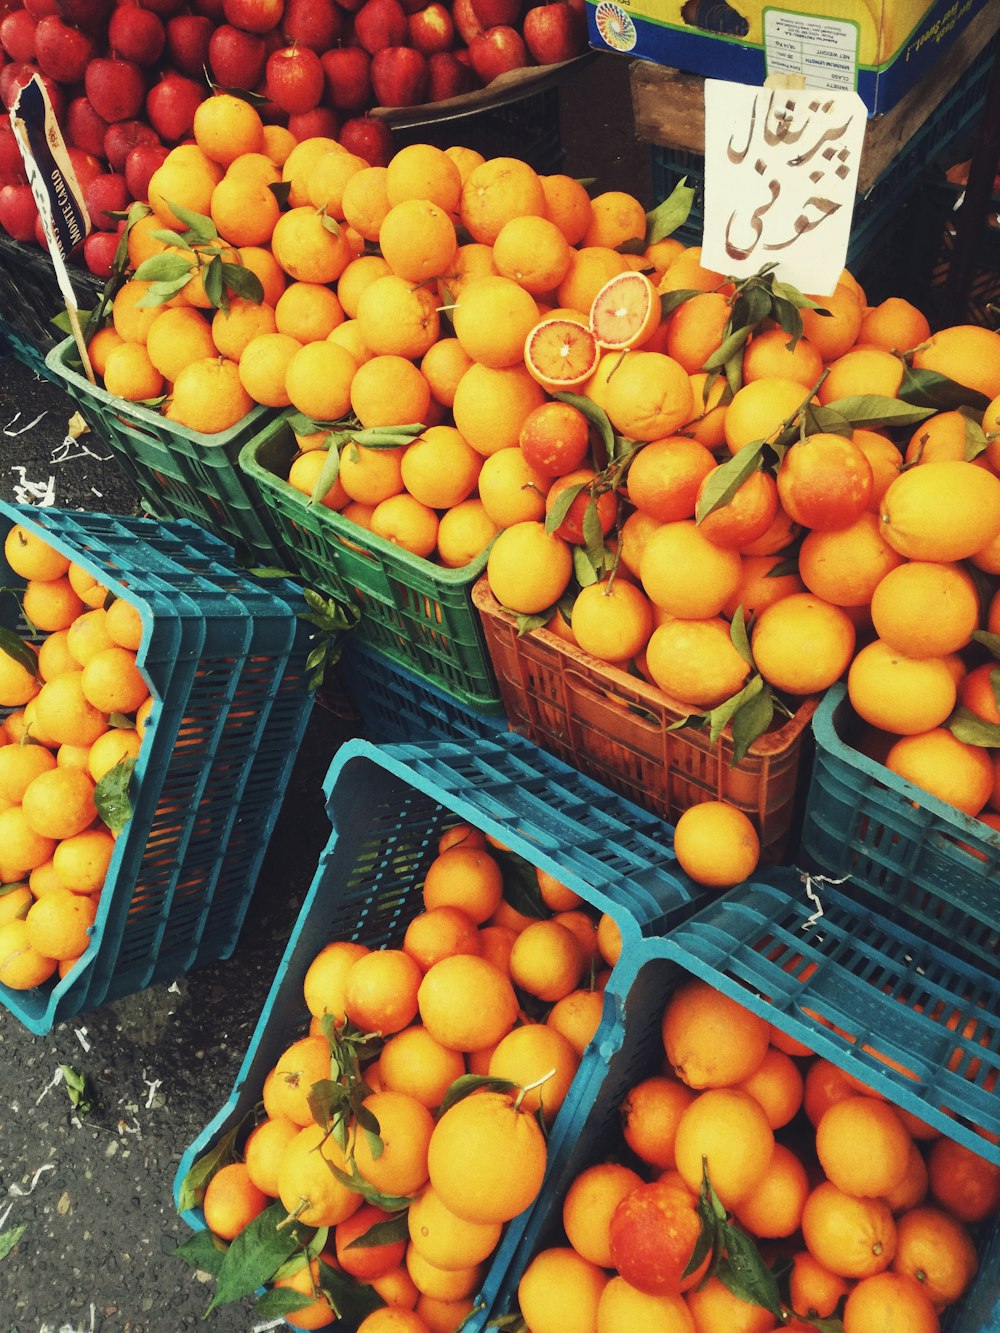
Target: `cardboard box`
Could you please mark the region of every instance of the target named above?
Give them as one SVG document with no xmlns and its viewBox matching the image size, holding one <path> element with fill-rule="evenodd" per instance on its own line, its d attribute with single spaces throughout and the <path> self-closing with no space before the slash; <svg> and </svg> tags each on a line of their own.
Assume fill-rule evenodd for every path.
<svg viewBox="0 0 1000 1333">
<path fill-rule="evenodd" d="M 857 90 L 872 115 L 881 114 L 898 102 L 941 58 L 975 15 L 993 0 L 790 0 L 782 7 L 756 0 L 586 0 L 589 38 L 594 49 L 617 52 L 708 77 L 759 85 L 771 74 L 802 74 L 808 87 Z"/>
</svg>

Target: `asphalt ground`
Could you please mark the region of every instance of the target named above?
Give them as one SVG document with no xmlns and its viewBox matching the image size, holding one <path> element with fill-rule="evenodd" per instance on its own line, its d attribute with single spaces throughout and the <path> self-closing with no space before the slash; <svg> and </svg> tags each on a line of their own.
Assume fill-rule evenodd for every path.
<svg viewBox="0 0 1000 1333">
<path fill-rule="evenodd" d="M 279 1325 L 257 1319 L 250 1301 L 219 1309 L 201 1322 L 212 1295 L 211 1281 L 173 1256 L 177 1246 L 192 1234 L 173 1208 L 173 1180 L 183 1153 L 227 1099 L 328 833 L 321 783 L 337 747 L 354 730 L 350 719 L 317 705 L 311 716 L 234 955 L 55 1026 L 46 1036 L 31 1035 L 9 1011 L 0 1007 L 0 1255 L 16 1231 L 20 1238 L 0 1260 L 0 1333 L 176 1333 L 201 1327 L 219 1333 L 253 1333 Z M 75 405 L 45 378 L 0 352 L 0 496 L 3 500 L 124 514 L 138 513 L 137 496 L 111 456 L 86 433 L 73 440 L 67 430 Z M 559 88 L 559 123 L 567 172 L 594 180 L 593 190 L 624 188 L 649 200 L 650 150 L 633 139 L 626 61 L 598 56 Z M 62 1066 L 84 1077 L 92 1108 L 83 1115 L 72 1102 Z"/>
</svg>

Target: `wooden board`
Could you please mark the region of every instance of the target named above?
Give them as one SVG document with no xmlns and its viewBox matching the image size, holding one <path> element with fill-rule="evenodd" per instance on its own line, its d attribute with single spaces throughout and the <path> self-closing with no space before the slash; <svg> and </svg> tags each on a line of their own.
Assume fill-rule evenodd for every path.
<svg viewBox="0 0 1000 1333">
<path fill-rule="evenodd" d="M 945 58 L 889 111 L 868 121 L 859 179 L 859 193 L 865 194 L 966 72 L 1000 26 L 1000 0 L 990 0 L 949 49 Z M 704 77 L 641 60 L 630 61 L 630 80 L 636 138 L 667 148 L 704 153 Z"/>
</svg>

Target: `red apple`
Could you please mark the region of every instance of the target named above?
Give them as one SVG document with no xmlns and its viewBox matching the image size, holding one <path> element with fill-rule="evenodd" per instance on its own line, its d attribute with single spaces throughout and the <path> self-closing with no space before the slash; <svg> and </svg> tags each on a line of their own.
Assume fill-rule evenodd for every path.
<svg viewBox="0 0 1000 1333">
<path fill-rule="evenodd" d="M 212 20 L 203 14 L 181 14 L 168 18 L 165 29 L 165 47 L 168 60 L 181 73 L 194 78 L 203 77 L 203 70 L 208 64 L 209 41 L 213 30 Z"/>
<path fill-rule="evenodd" d="M 498 25 L 475 37 L 469 45 L 469 55 L 473 69 L 484 84 L 488 84 L 501 74 L 527 66 L 531 61 L 524 41 L 516 29 L 505 25 Z"/>
<path fill-rule="evenodd" d="M 84 201 L 93 227 L 105 231 L 117 231 L 119 219 L 109 215 L 114 212 L 121 212 L 126 210 L 133 197 L 129 190 L 124 176 L 116 173 L 104 173 L 92 179 L 84 190 Z"/>
<path fill-rule="evenodd" d="M 570 59 L 583 53 L 587 45 L 586 22 L 571 5 L 562 0 L 552 3 L 542 4 L 528 10 L 524 17 L 522 32 L 528 51 L 538 64 L 553 64 Z"/>
<path fill-rule="evenodd" d="M 114 11 L 109 22 L 107 36 L 108 44 L 112 52 L 126 59 L 130 59 L 143 66 L 154 65 L 160 58 L 165 48 L 166 34 L 164 24 L 159 16 L 135 3 L 126 3 L 118 6 Z"/>
<path fill-rule="evenodd" d="M 195 110 L 205 98 L 205 89 L 203 84 L 177 73 L 167 73 L 149 89 L 146 99 L 146 113 L 148 120 L 164 142 L 177 143 L 191 133 Z"/>
<path fill-rule="evenodd" d="M 106 171 L 104 165 L 98 157 L 76 147 L 70 146 L 66 151 L 81 190 L 85 191 L 91 182 Z"/>
<path fill-rule="evenodd" d="M 372 166 L 387 166 L 393 154 L 394 147 L 391 130 L 384 120 L 368 116 L 356 116 L 345 121 L 340 130 L 339 141 L 344 148 L 362 158 Z"/>
<path fill-rule="evenodd" d="M 7 117 L 0 117 L 0 186 L 26 184 L 27 180 L 20 148 L 11 123 Z"/>
<path fill-rule="evenodd" d="M 307 138 L 318 137 L 337 139 L 340 131 L 340 117 L 336 110 L 324 105 L 318 105 L 310 110 L 300 113 L 293 113 L 287 117 L 287 127 L 297 140 L 301 141 Z"/>
<path fill-rule="evenodd" d="M 408 15 L 409 44 L 427 56 L 452 49 L 455 41 L 455 27 L 450 10 L 438 0 L 432 0 L 420 10 Z"/>
<path fill-rule="evenodd" d="M 114 0 L 55 0 L 55 11 L 68 23 L 87 32 L 99 36 L 106 32 L 108 23 L 114 4 Z"/>
<path fill-rule="evenodd" d="M 12 108 L 18 97 L 21 89 L 35 76 L 39 77 L 48 95 L 54 115 L 60 124 L 64 119 L 67 102 L 66 92 L 63 85 L 45 73 L 34 63 L 23 63 L 11 61 L 0 69 L 0 98 L 8 109 Z"/>
<path fill-rule="evenodd" d="M 339 9 L 334 0 L 286 0 L 281 29 L 284 38 L 288 44 L 308 47 L 319 55 L 332 47 L 340 39 L 344 25 L 343 11 Z"/>
<path fill-rule="evenodd" d="M 428 57 L 429 82 L 427 101 L 437 102 L 468 93 L 480 86 L 480 82 L 470 65 L 464 61 L 454 52 L 437 52 Z"/>
<path fill-rule="evenodd" d="M 67 140 L 73 145 L 99 157 L 105 157 L 104 143 L 108 125 L 96 112 L 89 101 L 84 95 L 73 99 L 67 107 L 64 127 Z"/>
<path fill-rule="evenodd" d="M 289 114 L 297 114 L 309 111 L 320 103 L 324 90 L 324 71 L 319 55 L 309 47 L 292 45 L 275 50 L 267 59 L 265 70 L 265 93 L 280 109 Z"/>
<path fill-rule="evenodd" d="M 224 0 L 192 0 L 190 7 L 193 14 L 208 17 L 215 27 L 225 22 L 224 9 Z"/>
<path fill-rule="evenodd" d="M 471 0 L 471 6 L 483 31 L 496 26 L 514 26 L 520 17 L 522 7 L 521 0 Z"/>
<path fill-rule="evenodd" d="M 399 47 L 407 45 L 409 38 L 407 16 L 399 0 L 366 0 L 354 17 L 354 34 L 358 43 L 372 55 L 388 47 Z"/>
<path fill-rule="evenodd" d="M 468 47 L 473 38 L 484 31 L 483 25 L 479 22 L 472 5 L 472 0 L 453 0 L 452 7 L 452 15 L 456 30 L 462 42 Z"/>
<path fill-rule="evenodd" d="M 0 45 L 12 60 L 23 63 L 33 60 L 36 54 L 35 35 L 36 21 L 26 9 L 16 9 L 4 17 L 0 23 Z"/>
<path fill-rule="evenodd" d="M 84 78 L 85 92 L 95 111 L 108 123 L 136 118 L 143 108 L 146 92 L 146 80 L 142 68 L 134 62 L 110 57 L 99 57 L 89 63 Z"/>
<path fill-rule="evenodd" d="M 37 21 L 49 14 L 53 14 L 58 12 L 56 4 L 56 0 L 25 0 L 23 7 L 28 12 L 31 17 Z"/>
<path fill-rule="evenodd" d="M 59 82 L 68 85 L 82 81 L 88 64 L 99 52 L 94 38 L 64 22 L 59 16 L 53 15 L 39 21 L 35 29 L 36 56 L 37 62 L 42 71 Z"/>
<path fill-rule="evenodd" d="M 422 104 L 426 98 L 428 83 L 427 59 L 412 47 L 400 46 L 391 46 L 378 51 L 372 58 L 371 74 L 373 91 L 377 104 L 388 107 L 408 107 Z"/>
<path fill-rule="evenodd" d="M 140 144 L 129 150 L 124 163 L 124 176 L 130 198 L 144 202 L 148 200 L 148 191 L 149 181 L 154 172 L 162 163 L 170 151 L 164 144 Z"/>
<path fill-rule="evenodd" d="M 209 64 L 214 80 L 223 87 L 251 90 L 256 88 L 263 79 L 266 61 L 266 48 L 262 37 L 226 23 L 215 29 L 209 41 Z"/>
<path fill-rule="evenodd" d="M 111 277 L 120 234 L 116 231 L 93 230 L 84 240 L 82 250 L 84 264 L 90 272 L 99 278 L 106 279 Z"/>
<path fill-rule="evenodd" d="M 258 34 L 263 34 L 277 27 L 281 22 L 284 9 L 284 0 L 224 0 L 223 9 L 226 22 L 245 31 Z"/>
<path fill-rule="evenodd" d="M 128 119 L 109 125 L 104 138 L 104 155 L 112 170 L 120 172 L 124 171 L 127 156 L 133 148 L 141 145 L 152 146 L 159 146 L 161 141 L 155 130 L 144 121 L 136 119 Z"/>
<path fill-rule="evenodd" d="M 370 104 L 372 95 L 370 68 L 372 57 L 360 46 L 332 48 L 321 56 L 326 85 L 326 99 L 335 109 L 349 111 L 364 109 Z"/>
</svg>

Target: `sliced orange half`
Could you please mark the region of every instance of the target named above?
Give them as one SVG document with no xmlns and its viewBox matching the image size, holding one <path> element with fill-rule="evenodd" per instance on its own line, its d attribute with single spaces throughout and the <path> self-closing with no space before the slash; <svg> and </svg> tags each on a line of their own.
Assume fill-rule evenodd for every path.
<svg viewBox="0 0 1000 1333">
<path fill-rule="evenodd" d="M 599 350 L 593 335 L 588 327 L 571 319 L 556 316 L 541 319 L 527 335 L 524 350 L 525 365 L 531 375 L 538 383 L 551 392 L 570 390 L 585 383 L 595 371 L 599 358 Z"/>
<path fill-rule="evenodd" d="M 633 270 L 627 270 L 612 277 L 599 290 L 593 300 L 589 315 L 589 326 L 598 345 L 607 350 L 623 350 L 642 345 L 656 331 L 661 319 L 661 302 L 655 286 L 645 273 Z"/>
</svg>

